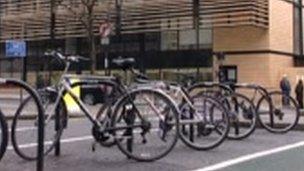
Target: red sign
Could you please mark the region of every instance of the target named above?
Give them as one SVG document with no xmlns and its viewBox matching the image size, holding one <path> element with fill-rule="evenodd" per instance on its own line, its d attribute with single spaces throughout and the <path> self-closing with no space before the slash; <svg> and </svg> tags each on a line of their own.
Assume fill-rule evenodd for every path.
<svg viewBox="0 0 304 171">
<path fill-rule="evenodd" d="M 99 30 L 100 36 L 103 38 L 105 38 L 109 36 L 112 30 L 112 24 L 109 22 L 105 22 L 101 24 Z"/>
</svg>

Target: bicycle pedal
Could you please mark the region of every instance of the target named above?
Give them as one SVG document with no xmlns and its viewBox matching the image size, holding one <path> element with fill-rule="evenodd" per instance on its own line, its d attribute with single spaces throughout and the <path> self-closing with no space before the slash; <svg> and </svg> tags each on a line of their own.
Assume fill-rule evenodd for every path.
<svg viewBox="0 0 304 171">
<path fill-rule="evenodd" d="M 142 141 L 142 144 L 146 144 L 147 142 L 146 138 L 145 140 L 144 138 Z"/>
</svg>

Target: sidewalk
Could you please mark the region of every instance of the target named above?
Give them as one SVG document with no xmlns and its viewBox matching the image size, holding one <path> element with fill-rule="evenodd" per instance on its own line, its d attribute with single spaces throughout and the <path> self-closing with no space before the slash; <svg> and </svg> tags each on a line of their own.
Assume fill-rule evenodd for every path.
<svg viewBox="0 0 304 171">
<path fill-rule="evenodd" d="M 3 99 L 20 99 L 21 97 L 26 95 L 26 93 L 21 91 L 22 90 L 15 88 L 2 89 L 4 88 L 0 89 L 0 100 Z"/>
<path fill-rule="evenodd" d="M 0 107 L 3 114 L 5 115 L 6 119 L 10 120 L 13 119 L 13 118 L 17 111 L 20 103 L 18 103 L 13 105 L 11 104 L 5 104 L 7 105 L 0 104 Z M 35 106 L 33 109 L 29 109 L 27 106 L 27 109 L 22 111 L 22 118 L 27 119 L 31 119 L 37 116 L 37 111 L 38 111 Z M 69 117 L 72 118 L 76 118 L 85 117 L 84 112 L 83 114 L 79 108 L 79 110 L 75 109 L 77 110 L 69 110 L 68 113 Z M 98 111 L 99 107 L 94 107 L 92 106 L 88 107 L 90 111 L 95 114 Z M 20 100 L 18 99 L 17 99 L 18 101 Z M 51 109 L 51 108 L 52 107 L 48 108 Z"/>
</svg>

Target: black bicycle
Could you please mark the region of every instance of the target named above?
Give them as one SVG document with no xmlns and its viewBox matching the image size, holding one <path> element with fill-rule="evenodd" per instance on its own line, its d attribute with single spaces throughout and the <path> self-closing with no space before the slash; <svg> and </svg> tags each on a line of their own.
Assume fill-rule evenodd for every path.
<svg viewBox="0 0 304 171">
<path fill-rule="evenodd" d="M 157 80 L 150 80 L 144 75 L 140 73 L 133 68 L 128 69 L 135 75 L 138 77 L 135 80 L 138 86 L 153 87 L 159 89 L 172 97 L 177 105 L 179 106 L 180 112 L 179 116 L 180 130 L 179 134 L 182 141 L 188 146 L 196 150 L 208 150 L 213 149 L 217 147 L 223 143 L 226 138 L 229 131 L 230 126 L 229 121 L 229 114 L 222 104 L 214 98 L 198 92 L 190 95 L 187 89 L 188 81 L 184 84 L 173 82 Z"/>
</svg>

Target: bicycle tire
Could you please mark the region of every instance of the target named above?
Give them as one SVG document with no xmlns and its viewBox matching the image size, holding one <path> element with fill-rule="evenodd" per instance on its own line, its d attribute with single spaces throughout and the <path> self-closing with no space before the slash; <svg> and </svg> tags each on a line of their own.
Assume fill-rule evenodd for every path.
<svg viewBox="0 0 304 171">
<path fill-rule="evenodd" d="M 300 115 L 300 113 L 298 105 L 295 99 L 290 96 L 287 96 L 282 93 L 283 92 L 277 91 L 272 91 L 274 92 L 269 92 L 269 98 L 268 98 L 265 96 L 261 97 L 258 102 L 256 108 L 257 108 L 258 120 L 258 121 L 263 128 L 272 133 L 278 133 L 278 134 L 282 133 L 286 133 L 293 129 L 298 123 Z M 262 114 L 269 114 L 269 116 L 273 115 L 271 116 L 278 117 L 280 120 L 280 116 L 276 114 L 278 109 L 276 107 L 273 103 L 274 103 L 274 100 L 272 96 L 276 96 L 277 95 L 282 96 L 286 96 L 286 99 L 287 97 L 294 108 L 294 116 L 292 120 L 288 125 L 280 123 L 273 123 L 276 125 L 272 125 L 272 126 L 266 123 L 265 119 L 262 119 Z M 268 107 L 269 107 L 269 111 L 263 111 L 262 109 L 262 105 L 263 101 L 266 102 Z"/>
<path fill-rule="evenodd" d="M 29 96 L 23 100 L 19 106 L 14 116 L 11 128 L 11 131 L 12 145 L 17 155 L 26 160 L 32 161 L 37 159 L 37 155 L 31 155 L 27 153 L 22 150 L 21 144 L 19 144 L 17 135 L 18 123 L 20 119 L 22 119 L 21 115 L 27 104 L 28 103 L 32 100 L 32 96 Z M 47 142 L 51 145 L 47 146 L 45 144 L 44 151 L 44 155 L 50 154 L 49 153 L 54 149 L 56 142 L 58 142 L 60 138 L 64 128 L 66 126 L 67 122 L 67 110 L 63 101 L 64 100 L 60 100 L 60 104 L 56 107 L 56 111 L 58 111 L 63 108 L 61 115 L 60 113 L 60 121 L 61 121 L 58 129 L 54 135 L 54 140 L 53 138 L 52 142 Z M 34 119 L 31 120 L 38 120 L 34 117 L 38 117 L 33 115 Z M 48 99 L 47 97 L 43 97 L 44 100 Z M 35 128 L 36 126 L 35 121 L 33 127 Z M 44 105 L 44 109 L 45 111 L 45 107 Z M 44 130 L 47 131 L 47 129 Z"/>
<path fill-rule="evenodd" d="M 147 162 L 154 161 L 160 159 L 168 154 L 172 150 L 176 143 L 178 138 L 178 127 L 179 123 L 178 118 L 178 109 L 172 99 L 167 95 L 163 92 L 151 89 L 140 88 L 132 91 L 119 100 L 116 104 L 114 110 L 112 127 L 116 129 L 113 133 L 116 139 L 116 143 L 121 151 L 128 157 L 138 161 L 142 161 Z M 154 100 L 158 98 L 157 104 L 161 107 L 160 112 L 161 110 L 163 116 L 168 119 L 163 121 L 159 120 L 155 120 L 155 118 L 148 118 L 152 120 L 150 121 L 144 120 L 142 119 L 140 124 L 151 125 L 155 123 L 157 128 L 153 129 L 149 128 L 146 132 L 150 135 L 155 132 L 161 135 L 155 134 L 157 135 L 148 141 L 146 135 L 148 134 L 140 135 L 139 138 L 134 136 L 139 134 L 139 132 L 134 131 L 136 124 L 136 116 L 143 117 L 143 116 L 135 115 L 139 113 L 139 108 L 135 105 L 137 101 L 140 102 L 140 96 L 145 97 L 142 95 L 151 96 Z M 148 153 L 145 149 L 143 153 L 140 151 L 142 147 L 139 145 L 149 145 L 152 142 L 153 146 L 149 147 L 152 148 L 151 153 Z M 126 122 L 121 124 L 126 125 L 132 125 L 126 129 L 119 132 L 120 122 Z M 140 134 L 142 134 L 146 128 L 143 126 Z M 150 111 L 143 107 L 141 109 L 147 110 L 147 116 Z M 138 139 L 139 143 L 134 146 Z M 129 140 L 129 146 L 127 145 Z M 154 141 L 159 143 L 153 143 Z M 157 148 L 162 148 L 161 150 Z M 147 117 L 151 117 L 150 115 Z M 154 146 L 155 144 L 158 146 Z M 167 132 L 172 131 L 169 133 Z"/>
</svg>

